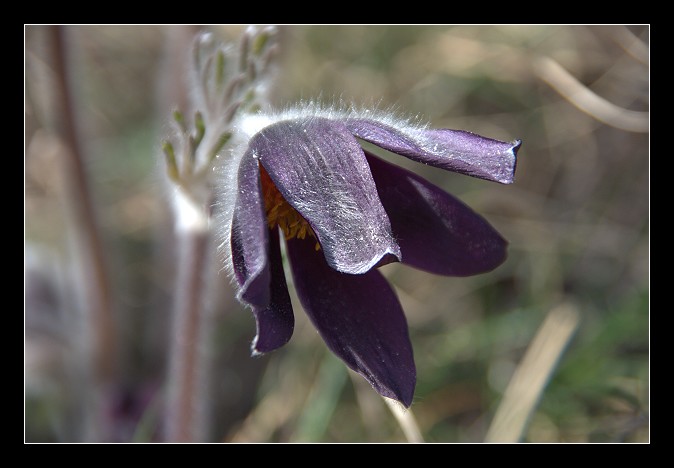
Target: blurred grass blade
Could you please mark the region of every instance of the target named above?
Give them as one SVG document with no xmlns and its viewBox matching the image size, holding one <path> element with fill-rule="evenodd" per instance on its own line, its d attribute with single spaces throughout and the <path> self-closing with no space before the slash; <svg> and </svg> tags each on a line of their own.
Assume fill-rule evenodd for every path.
<svg viewBox="0 0 674 468">
<path fill-rule="evenodd" d="M 485 442 L 515 443 L 520 441 L 525 432 L 527 424 L 558 361 L 579 324 L 579 314 L 576 308 L 569 304 L 563 304 L 550 311 L 531 343 L 508 385 L 486 436 Z"/>
<path fill-rule="evenodd" d="M 343 363 L 331 354 L 327 352 L 319 371 L 309 399 L 302 411 L 302 415 L 298 423 L 298 428 L 293 440 L 300 442 L 318 442 L 325 439 L 324 435 L 331 420 L 347 378 L 347 370 Z"/>
</svg>

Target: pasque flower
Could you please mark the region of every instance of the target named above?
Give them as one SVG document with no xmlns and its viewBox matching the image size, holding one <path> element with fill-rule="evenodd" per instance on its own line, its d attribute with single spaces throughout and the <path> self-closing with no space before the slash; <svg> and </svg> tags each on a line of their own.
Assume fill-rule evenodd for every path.
<svg viewBox="0 0 674 468">
<path fill-rule="evenodd" d="M 293 334 L 294 318 L 282 261 L 281 243 L 284 238 L 294 286 L 302 306 L 331 351 L 367 380 L 377 392 L 411 406 L 417 374 L 406 319 L 395 292 L 377 268 L 394 260 L 438 275 L 465 276 L 490 271 L 505 260 L 507 242 L 485 220 L 461 202 L 414 173 L 390 163 L 362 148 L 359 139 L 418 162 L 466 175 L 507 184 L 512 182 L 520 141 L 502 142 L 460 130 L 434 129 L 396 119 L 384 113 L 352 110 L 331 111 L 310 106 L 268 117 L 249 117 L 236 127 L 246 138 L 222 171 L 220 204 L 222 244 L 240 301 L 252 308 L 258 331 L 252 345 L 253 353 L 265 353 L 283 346 Z"/>
</svg>

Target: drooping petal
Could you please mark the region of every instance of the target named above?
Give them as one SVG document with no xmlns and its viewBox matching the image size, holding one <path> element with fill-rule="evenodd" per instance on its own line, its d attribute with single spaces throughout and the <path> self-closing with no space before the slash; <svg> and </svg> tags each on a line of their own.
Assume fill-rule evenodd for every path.
<svg viewBox="0 0 674 468">
<path fill-rule="evenodd" d="M 351 368 L 363 376 L 381 395 L 398 400 L 408 407 L 411 405 L 416 381 L 416 373 L 406 320 L 403 311 L 394 291 L 378 270 L 374 269 L 362 275 L 351 275 L 338 272 L 329 266 L 320 252 L 315 252 L 312 241 L 293 239 L 287 241 L 288 250 L 295 286 L 301 302 L 310 318 L 331 351 L 339 357 Z"/>
<path fill-rule="evenodd" d="M 271 275 L 268 258 L 268 234 L 269 230 L 266 224 L 264 209 L 264 203 L 260 186 L 260 175 L 259 164 L 250 151 L 243 156 L 238 174 L 238 193 L 233 213 L 231 239 L 232 258 L 234 269 L 234 274 L 239 286 L 237 294 L 238 299 L 254 307 L 262 309 L 268 306 L 271 299 L 270 288 Z"/>
<path fill-rule="evenodd" d="M 389 216 L 393 230 L 402 251 L 402 262 L 431 273 L 453 276 L 467 276 L 492 270 L 505 260 L 507 243 L 487 221 L 460 201 L 416 174 L 366 153 L 381 200 Z"/>
<path fill-rule="evenodd" d="M 513 182 L 517 152 L 521 144 L 520 139 L 509 143 L 483 137 L 474 133 L 458 130 L 441 129 L 405 131 L 375 120 L 350 118 L 345 121 L 347 128 L 356 136 L 387 150 L 420 162 L 444 169 L 492 181 L 508 184 Z"/>
<path fill-rule="evenodd" d="M 257 334 L 253 342 L 252 349 L 254 354 L 270 352 L 286 344 L 291 337 L 294 329 L 294 317 L 283 268 L 278 230 L 274 227 L 269 234 L 269 260 L 271 267 L 271 299 L 269 305 L 265 308 L 254 307 L 253 312 L 256 320 Z"/>
<path fill-rule="evenodd" d="M 391 256 L 400 257 L 400 251 L 391 233 L 390 223 L 380 201 L 363 151 L 356 140 L 341 122 L 320 118 L 281 121 L 264 128 L 251 141 L 250 145 L 284 199 L 308 221 L 316 235 L 329 265 L 341 272 L 356 274 L 364 273 Z"/>
</svg>

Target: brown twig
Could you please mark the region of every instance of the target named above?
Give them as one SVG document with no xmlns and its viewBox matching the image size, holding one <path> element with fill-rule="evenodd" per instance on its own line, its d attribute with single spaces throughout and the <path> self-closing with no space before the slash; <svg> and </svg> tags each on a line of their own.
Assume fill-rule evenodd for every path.
<svg viewBox="0 0 674 468">
<path fill-rule="evenodd" d="M 542 57 L 534 61 L 534 70 L 541 79 L 546 82 L 562 96 L 579 109 L 594 118 L 608 125 L 624 130 L 634 132 L 649 132 L 649 112 L 640 112 L 622 108 L 597 95 L 579 81 L 558 63 L 549 57 Z"/>
<path fill-rule="evenodd" d="M 103 244 L 99 229 L 84 161 L 85 157 L 80 133 L 77 126 L 77 108 L 72 91 L 73 86 L 68 65 L 68 51 L 65 43 L 66 30 L 61 26 L 50 26 L 48 32 L 48 39 L 52 46 L 53 61 L 58 108 L 60 112 L 59 118 L 55 119 L 58 132 L 67 146 L 65 164 L 66 187 L 68 191 L 68 203 L 73 213 L 74 231 L 78 241 L 81 255 L 82 267 L 89 282 L 82 289 L 86 295 L 85 300 L 85 315 L 90 321 L 89 326 L 93 333 L 90 343 L 93 348 L 90 360 L 90 375 L 99 390 L 112 382 L 116 366 L 116 337 L 112 306 L 110 285 Z"/>
</svg>

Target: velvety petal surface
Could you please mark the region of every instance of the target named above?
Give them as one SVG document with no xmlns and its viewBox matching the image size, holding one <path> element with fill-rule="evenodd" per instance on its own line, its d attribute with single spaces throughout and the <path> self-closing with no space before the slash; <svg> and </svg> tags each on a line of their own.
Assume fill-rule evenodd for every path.
<svg viewBox="0 0 674 468">
<path fill-rule="evenodd" d="M 405 156 L 413 160 L 451 171 L 506 184 L 512 183 L 516 164 L 516 154 L 521 144 L 519 140 L 509 143 L 483 137 L 474 133 L 458 130 L 441 129 L 425 130 L 414 129 L 406 131 L 375 120 L 351 118 L 344 122 L 354 135 L 386 150 Z"/>
<path fill-rule="evenodd" d="M 406 320 L 403 311 L 394 291 L 378 270 L 374 269 L 362 275 L 353 275 L 337 272 L 328 265 L 320 252 L 315 252 L 312 241 L 293 239 L 286 241 L 296 289 L 302 304 L 308 315 L 331 351 L 343 360 L 349 367 L 365 377 L 377 392 L 384 396 L 398 400 L 408 407 L 411 405 L 416 381 L 416 373 Z"/>
<path fill-rule="evenodd" d="M 237 298 L 256 308 L 262 309 L 268 306 L 271 299 L 270 287 L 271 275 L 268 259 L 268 234 L 269 230 L 266 224 L 263 200 L 260 185 L 260 176 L 259 163 L 250 151 L 244 155 L 239 167 L 238 180 L 238 187 L 239 191 L 233 213 L 231 239 L 232 258 L 235 277 L 239 286 Z"/>
<path fill-rule="evenodd" d="M 268 126 L 255 135 L 250 146 L 285 200 L 309 222 L 319 241 L 327 262 L 335 269 L 342 272 L 356 274 L 364 273 L 390 256 L 400 257 L 399 248 L 391 232 L 390 222 L 382 206 L 363 151 L 357 141 L 341 122 L 320 118 L 281 121 Z"/>
<path fill-rule="evenodd" d="M 272 296 L 268 307 L 262 308 L 254 307 L 253 312 L 256 320 L 257 332 L 252 348 L 254 354 L 270 352 L 284 345 L 291 338 L 294 328 L 294 317 L 283 268 L 278 229 L 274 228 L 269 233 L 269 257 L 271 277 L 270 291 Z"/>
<path fill-rule="evenodd" d="M 454 276 L 467 276 L 492 270 L 505 260 L 507 243 L 487 221 L 460 201 L 416 174 L 366 153 L 373 177 L 376 183 L 380 198 L 389 216 L 393 230 L 402 252 L 402 262 L 431 273 Z"/>
</svg>

